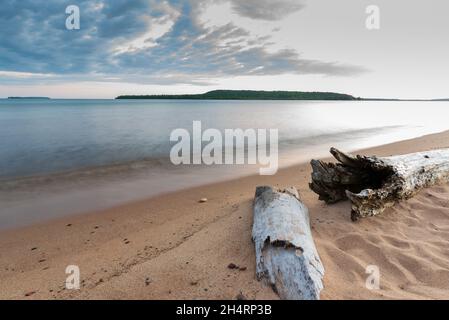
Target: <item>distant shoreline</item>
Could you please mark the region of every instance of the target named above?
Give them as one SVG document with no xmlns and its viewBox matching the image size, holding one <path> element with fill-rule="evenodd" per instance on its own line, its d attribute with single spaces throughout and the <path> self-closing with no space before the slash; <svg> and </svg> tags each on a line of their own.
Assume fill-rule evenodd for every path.
<svg viewBox="0 0 449 320">
<path fill-rule="evenodd" d="M 121 95 L 114 98 L 117 100 L 197 100 L 293 100 L 316 101 L 320 100 L 329 101 L 404 101 L 432 101 L 436 102 L 449 101 L 449 99 L 408 99 L 386 98 L 368 98 L 356 97 L 346 94 L 331 92 L 313 92 L 291 91 L 265 91 L 243 90 L 215 90 L 200 94 L 169 94 L 147 95 Z"/>
<path fill-rule="evenodd" d="M 17 97 L 11 96 L 13 97 L 7 97 L 7 99 L 12 100 L 28 99 L 39 100 L 49 100 L 52 98 L 48 97 Z"/>
<path fill-rule="evenodd" d="M 115 98 L 116 99 L 147 99 L 158 100 L 162 99 L 179 100 L 351 100 L 349 101 L 361 99 L 359 98 L 346 94 L 330 92 L 311 92 L 289 91 L 263 91 L 241 90 L 215 90 L 200 94 L 190 94 L 168 95 L 122 95 Z"/>
<path fill-rule="evenodd" d="M 372 98 L 356 97 L 346 94 L 331 92 L 313 92 L 291 91 L 266 91 L 244 90 L 217 90 L 199 94 L 165 94 L 143 95 L 121 95 L 114 98 L 54 98 L 42 96 L 13 96 L 0 98 L 0 100 L 224 100 L 259 101 L 282 101 L 280 100 L 289 101 L 371 101 L 406 102 L 449 102 L 449 98 L 427 99 L 412 99 L 390 98 Z"/>
</svg>

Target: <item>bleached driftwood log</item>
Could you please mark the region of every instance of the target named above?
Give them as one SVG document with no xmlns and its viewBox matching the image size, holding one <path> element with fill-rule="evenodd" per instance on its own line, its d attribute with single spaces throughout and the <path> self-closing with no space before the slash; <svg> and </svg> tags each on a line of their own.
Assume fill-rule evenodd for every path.
<svg viewBox="0 0 449 320">
<path fill-rule="evenodd" d="M 324 269 L 318 254 L 311 234 L 308 209 L 299 199 L 298 191 L 294 188 L 290 188 L 283 191 L 276 191 L 269 187 L 257 187 L 254 205 L 254 217 L 252 237 L 255 244 L 256 258 L 256 270 L 258 280 L 265 279 L 281 299 L 298 300 L 319 300 L 320 292 L 323 288 L 322 280 Z"/>
<path fill-rule="evenodd" d="M 310 188 L 319 195 L 319 199 L 329 203 L 333 203 L 349 198 L 352 204 L 351 220 L 355 221 L 362 217 L 374 216 L 381 213 L 387 208 L 392 206 L 399 201 L 409 199 L 422 189 L 437 184 L 449 181 L 449 149 L 443 149 L 389 157 L 363 156 L 354 156 L 343 153 L 333 147 L 330 152 L 340 162 L 336 164 L 313 160 L 311 163 L 313 170 Z"/>
</svg>

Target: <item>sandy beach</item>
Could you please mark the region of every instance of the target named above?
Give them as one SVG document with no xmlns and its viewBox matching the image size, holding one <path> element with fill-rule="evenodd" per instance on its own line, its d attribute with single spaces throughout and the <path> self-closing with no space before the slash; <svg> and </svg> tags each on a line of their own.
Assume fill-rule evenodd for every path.
<svg viewBox="0 0 449 320">
<path fill-rule="evenodd" d="M 437 186 L 424 190 L 411 200 L 399 204 L 376 217 L 364 219 L 356 223 L 351 222 L 349 201 L 330 206 L 317 200 L 317 195 L 308 189 L 311 170 L 308 162 L 283 169 L 273 176 L 253 176 L 189 189 L 115 207 L 106 210 L 68 217 L 14 230 L 2 231 L 0 235 L 0 299 L 235 299 L 239 294 L 248 299 L 277 299 L 271 288 L 256 280 L 254 247 L 251 240 L 252 204 L 255 189 L 257 185 L 292 186 L 297 187 L 305 204 L 309 207 L 313 235 L 326 271 L 321 299 L 449 299 L 449 185 Z M 449 147 L 449 132 L 437 134 L 360 151 L 362 154 L 386 156 Z M 66 268 L 69 264 L 79 266 L 81 274 L 81 290 L 65 290 Z M 367 265 L 378 265 L 381 277 L 379 290 L 368 290 L 365 286 Z M 230 262 L 239 265 L 238 269 L 228 269 Z M 208 198 L 206 203 L 198 203 L 200 198 Z"/>
</svg>

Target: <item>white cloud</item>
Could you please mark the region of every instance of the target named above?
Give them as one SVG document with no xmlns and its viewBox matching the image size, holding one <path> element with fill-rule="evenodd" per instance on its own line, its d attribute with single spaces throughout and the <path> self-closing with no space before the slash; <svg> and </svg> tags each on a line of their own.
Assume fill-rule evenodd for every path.
<svg viewBox="0 0 449 320">
<path fill-rule="evenodd" d="M 55 75 L 43 73 L 18 72 L 14 71 L 1 71 L 0 69 L 0 76 L 4 77 L 13 78 L 23 79 L 34 78 L 48 78 L 53 76 Z"/>
<path fill-rule="evenodd" d="M 181 13 L 171 6 L 166 1 L 159 3 L 160 2 L 150 1 L 154 9 L 159 10 L 166 13 L 161 17 L 153 17 L 148 15 L 144 15 L 140 18 L 145 21 L 148 26 L 148 31 L 125 43 L 120 44 L 113 48 L 112 52 L 116 55 L 124 53 L 131 53 L 151 48 L 157 45 L 157 40 L 169 32 L 173 27 Z"/>
<path fill-rule="evenodd" d="M 169 19 L 165 16 L 161 18 L 153 18 L 147 17 L 149 26 L 148 31 L 141 35 L 123 44 L 118 45 L 112 50 L 114 54 L 131 53 L 151 48 L 157 45 L 157 40 L 163 36 L 170 31 L 176 21 Z"/>
</svg>

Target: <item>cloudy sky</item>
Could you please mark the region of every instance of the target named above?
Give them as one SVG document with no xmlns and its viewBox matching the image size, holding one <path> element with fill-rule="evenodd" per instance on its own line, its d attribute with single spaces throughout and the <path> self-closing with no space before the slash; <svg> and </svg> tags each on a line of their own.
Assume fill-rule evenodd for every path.
<svg viewBox="0 0 449 320">
<path fill-rule="evenodd" d="M 368 97 L 434 98 L 449 97 L 449 2 L 445 0 L 344 0 L 169 0 L 2 0 L 0 4 L 0 97 L 13 96 L 46 96 L 68 98 L 111 98 L 121 94 L 190 93 L 219 89 L 296 90 L 307 91 L 333 91 Z M 81 24 L 79 30 L 66 30 L 66 7 L 70 5 L 78 5 Z M 366 29 L 366 7 L 375 4 L 380 8 L 380 30 Z"/>
</svg>

